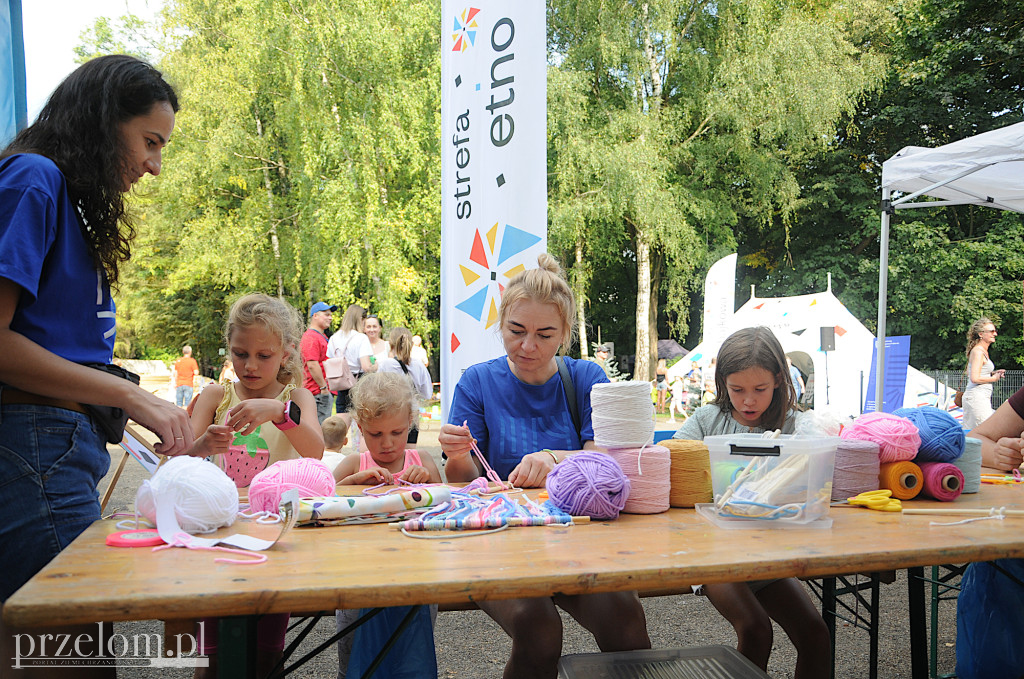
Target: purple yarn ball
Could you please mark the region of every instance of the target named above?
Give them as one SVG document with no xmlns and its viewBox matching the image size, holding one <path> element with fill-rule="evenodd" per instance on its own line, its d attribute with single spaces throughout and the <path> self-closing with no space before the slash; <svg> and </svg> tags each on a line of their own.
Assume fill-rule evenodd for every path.
<svg viewBox="0 0 1024 679">
<path fill-rule="evenodd" d="M 548 475 L 546 485 L 551 502 L 562 511 L 575 516 L 585 515 L 597 520 L 615 519 L 626 504 L 630 489 L 630 482 L 617 462 L 607 454 L 590 451 L 585 451 L 571 456 L 556 465 Z"/>
</svg>

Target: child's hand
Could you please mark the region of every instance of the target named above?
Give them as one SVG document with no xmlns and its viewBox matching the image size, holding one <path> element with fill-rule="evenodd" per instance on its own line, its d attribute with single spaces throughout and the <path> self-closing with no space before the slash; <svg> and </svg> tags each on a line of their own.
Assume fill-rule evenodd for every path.
<svg viewBox="0 0 1024 679">
<path fill-rule="evenodd" d="M 358 472 L 347 477 L 342 483 L 348 485 L 377 485 L 382 483 L 390 485 L 394 483 L 394 479 L 392 473 L 386 469 L 381 467 L 374 467 L 369 469 Z"/>
<path fill-rule="evenodd" d="M 414 484 L 429 483 L 430 479 L 430 473 L 425 467 L 418 465 L 412 465 L 403 471 L 401 475 L 402 480 Z"/>
<path fill-rule="evenodd" d="M 211 424 L 197 442 L 192 453 L 204 457 L 209 455 L 222 454 L 227 453 L 230 445 L 235 435 L 229 426 L 223 425 Z"/>
<path fill-rule="evenodd" d="M 245 400 L 227 412 L 226 424 L 232 431 L 247 435 L 253 433 L 260 425 L 266 422 L 284 422 L 284 404 L 276 399 L 258 398 Z"/>
</svg>

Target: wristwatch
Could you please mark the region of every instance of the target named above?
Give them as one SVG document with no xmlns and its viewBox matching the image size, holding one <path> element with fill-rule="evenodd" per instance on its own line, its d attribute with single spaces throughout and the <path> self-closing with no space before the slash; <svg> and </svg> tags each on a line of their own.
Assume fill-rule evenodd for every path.
<svg viewBox="0 0 1024 679">
<path fill-rule="evenodd" d="M 286 420 L 282 423 L 274 422 L 274 424 L 279 430 L 284 431 L 298 426 L 300 422 L 301 412 L 300 408 L 291 399 L 285 403 L 284 412 Z"/>
</svg>

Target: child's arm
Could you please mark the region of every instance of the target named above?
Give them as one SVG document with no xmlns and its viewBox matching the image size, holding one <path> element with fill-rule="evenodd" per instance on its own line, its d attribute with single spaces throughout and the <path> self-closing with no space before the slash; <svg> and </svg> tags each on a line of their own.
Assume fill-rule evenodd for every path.
<svg viewBox="0 0 1024 679">
<path fill-rule="evenodd" d="M 315 400 L 310 392 L 303 388 L 297 388 L 291 394 L 292 400 L 299 408 L 301 412 L 299 425 L 282 431 L 290 443 L 301 456 L 321 459 L 324 448 L 322 431 L 317 416 Z M 276 399 L 257 398 L 243 400 L 228 412 L 227 424 L 233 431 L 246 435 L 250 434 L 263 423 L 282 424 L 286 421 L 285 404 Z"/>
<path fill-rule="evenodd" d="M 193 447 L 188 451 L 189 456 L 206 457 L 210 455 L 226 453 L 233 437 L 233 433 L 229 426 L 214 424 L 215 411 L 224 394 L 224 388 L 218 385 L 211 385 L 200 393 L 194 407 L 190 420 L 195 440 Z"/>
<path fill-rule="evenodd" d="M 334 477 L 337 484 L 346 485 L 376 485 L 382 483 L 392 484 L 394 480 L 392 474 L 386 469 L 379 467 L 374 467 L 360 472 L 360 453 L 354 453 L 345 457 L 334 470 Z"/>
</svg>

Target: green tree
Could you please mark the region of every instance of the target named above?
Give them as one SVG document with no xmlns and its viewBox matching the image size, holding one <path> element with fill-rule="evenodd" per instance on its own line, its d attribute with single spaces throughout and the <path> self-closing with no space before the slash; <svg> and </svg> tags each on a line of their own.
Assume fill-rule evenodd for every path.
<svg viewBox="0 0 1024 679">
<path fill-rule="evenodd" d="M 733 231 L 743 220 L 765 231 L 779 215 L 786 227 L 800 193 L 790 162 L 804 150 L 820 146 L 831 137 L 841 115 L 852 111 L 858 95 L 877 82 L 884 62 L 868 45 L 855 42 L 857 21 L 882 12 L 871 2 L 853 8 L 837 3 L 698 3 L 672 1 L 624 2 L 617 12 L 608 12 L 605 2 L 552 2 L 548 39 L 557 66 L 550 93 L 552 242 L 571 255 L 567 260 L 590 263 L 574 280 L 581 300 L 591 301 L 584 288 L 609 257 L 635 267 L 635 379 L 652 378 L 659 302 L 665 294 L 672 327 L 685 334 L 688 326 L 690 292 L 697 288 L 711 256 L 736 239 Z M 622 326 L 616 328 L 618 342 L 628 333 Z"/>
<path fill-rule="evenodd" d="M 846 120 L 826 151 L 807 154 L 797 168 L 803 199 L 796 210 L 786 242 L 779 227 L 768 231 L 764 239 L 739 250 L 747 267 L 742 291 L 755 282 L 764 294 L 802 294 L 824 288 L 824 272 L 832 271 L 835 293 L 872 330 L 876 317 L 879 218 L 878 207 L 881 163 L 907 145 L 935 146 L 1024 120 L 1024 39 L 1020 30 L 1024 4 L 1018 0 L 959 0 L 941 3 L 930 0 L 899 5 L 891 32 L 875 41 L 890 40 L 893 58 L 883 88 Z M 964 368 L 964 332 L 977 317 L 988 314 L 1000 319 L 1001 338 L 993 350 L 1000 365 L 1024 365 L 1021 346 L 1020 302 L 1022 217 L 990 209 L 966 206 L 897 211 L 891 226 L 887 333 L 912 336 L 911 363 L 926 369 Z"/>
</svg>

